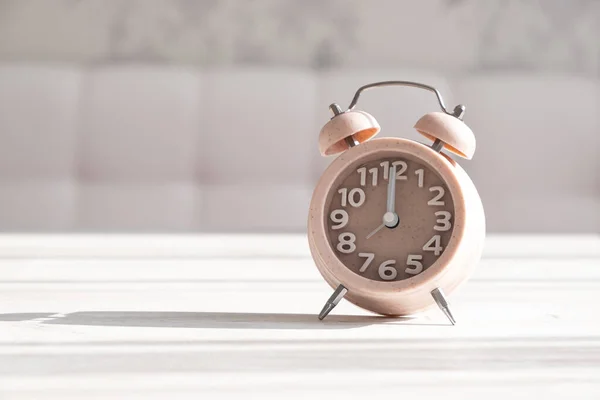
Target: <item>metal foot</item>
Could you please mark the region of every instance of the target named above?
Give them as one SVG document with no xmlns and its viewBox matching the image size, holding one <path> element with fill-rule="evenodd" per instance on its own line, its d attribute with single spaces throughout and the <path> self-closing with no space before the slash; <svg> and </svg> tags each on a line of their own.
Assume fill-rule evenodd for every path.
<svg viewBox="0 0 600 400">
<path fill-rule="evenodd" d="M 443 292 L 440 288 L 435 288 L 431 293 L 431 294 L 435 301 L 438 306 L 454 326 L 456 322 L 451 312 L 447 301 Z"/>
<path fill-rule="evenodd" d="M 327 301 L 323 308 L 318 316 L 319 320 L 323 320 L 333 309 L 338 304 L 348 291 L 343 285 L 339 285 Z"/>
</svg>

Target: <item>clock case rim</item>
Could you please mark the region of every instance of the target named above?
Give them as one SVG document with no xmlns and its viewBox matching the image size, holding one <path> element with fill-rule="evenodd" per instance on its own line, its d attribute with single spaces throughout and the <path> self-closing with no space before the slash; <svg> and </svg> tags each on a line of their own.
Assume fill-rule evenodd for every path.
<svg viewBox="0 0 600 400">
<path fill-rule="evenodd" d="M 415 294 L 426 290 L 429 299 L 429 291 L 441 286 L 447 293 L 451 291 L 468 276 L 468 271 L 464 271 L 464 276 L 449 276 L 455 261 L 464 263 L 465 256 L 457 257 L 458 252 L 470 243 L 465 243 L 466 223 L 466 205 L 465 190 L 456 173 L 456 169 L 460 169 L 466 175 L 455 161 L 423 144 L 412 140 L 386 137 L 372 140 L 349 149 L 336 158 L 325 171 L 314 190 L 310 206 L 308 222 L 309 245 L 317 267 L 327 282 L 333 287 L 342 284 L 349 290 L 347 297 L 358 305 L 380 313 L 398 315 L 404 313 L 388 312 L 389 306 L 379 310 L 359 303 L 366 303 L 360 300 L 371 297 L 396 297 L 400 294 Z M 409 154 L 438 173 L 447 186 L 454 202 L 454 226 L 452 235 L 443 253 L 430 267 L 420 274 L 404 280 L 387 282 L 368 279 L 360 276 L 345 266 L 339 259 L 329 244 L 325 222 L 325 209 L 327 196 L 338 177 L 353 163 L 360 158 L 366 157 L 380 151 L 395 151 L 401 154 Z M 479 259 L 485 233 L 484 221 L 480 243 L 473 243 L 475 258 Z M 433 301 L 405 308 L 412 312 L 429 307 Z M 477 198 L 477 193 L 470 179 L 468 180 Z M 416 296 L 422 299 L 416 303 L 423 303 L 422 296 Z M 353 301 L 353 297 L 357 297 L 359 301 Z M 484 211 L 480 205 L 482 215 Z"/>
</svg>

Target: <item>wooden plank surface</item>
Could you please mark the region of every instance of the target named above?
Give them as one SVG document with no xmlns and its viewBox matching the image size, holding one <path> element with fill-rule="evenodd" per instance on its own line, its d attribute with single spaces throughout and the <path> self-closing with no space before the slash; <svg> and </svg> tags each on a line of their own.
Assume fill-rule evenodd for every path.
<svg viewBox="0 0 600 400">
<path fill-rule="evenodd" d="M 436 309 L 412 318 L 390 319 L 374 316 L 343 301 L 325 322 L 319 322 L 315 316 L 330 293 L 312 263 L 302 235 L 224 236 L 13 236 L 0 237 L 0 399 L 181 398 L 354 398 L 383 395 L 422 399 L 511 398 L 600 398 L 600 239 L 596 236 L 492 236 L 488 240 L 484 259 L 472 280 L 450 300 L 459 325 L 451 327 Z"/>
</svg>

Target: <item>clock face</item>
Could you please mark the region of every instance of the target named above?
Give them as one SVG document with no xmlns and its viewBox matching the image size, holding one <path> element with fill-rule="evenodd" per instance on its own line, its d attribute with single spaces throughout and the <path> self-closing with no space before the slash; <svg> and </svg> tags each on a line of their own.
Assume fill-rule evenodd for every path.
<svg viewBox="0 0 600 400">
<path fill-rule="evenodd" d="M 325 203 L 325 225 L 330 246 L 343 264 L 356 274 L 371 280 L 391 282 L 411 278 L 431 267 L 444 251 L 450 241 L 454 226 L 454 203 L 447 186 L 438 173 L 421 160 L 409 154 L 401 155 L 380 153 L 356 161 L 341 173 L 334 182 Z"/>
</svg>

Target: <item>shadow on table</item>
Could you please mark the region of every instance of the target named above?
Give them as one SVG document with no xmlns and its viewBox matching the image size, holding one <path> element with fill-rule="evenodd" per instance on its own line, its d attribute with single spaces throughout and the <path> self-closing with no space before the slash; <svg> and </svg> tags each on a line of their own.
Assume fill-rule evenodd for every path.
<svg viewBox="0 0 600 400">
<path fill-rule="evenodd" d="M 412 325 L 416 325 L 411 317 L 397 317 L 342 315 L 330 315 L 323 321 L 319 321 L 314 314 L 253 313 L 211 312 L 181 312 L 159 311 L 82 311 L 65 314 L 47 313 L 24 313 L 0 314 L 0 321 L 36 321 L 43 324 L 60 325 L 115 326 L 126 327 L 159 327 L 184 328 L 237 329 L 345 329 L 354 328 L 377 324 L 395 324 L 408 322 Z M 424 321 L 418 325 L 438 325 Z"/>
</svg>

